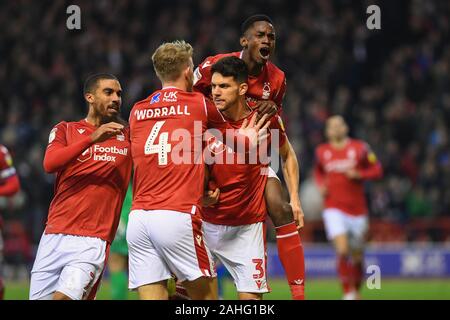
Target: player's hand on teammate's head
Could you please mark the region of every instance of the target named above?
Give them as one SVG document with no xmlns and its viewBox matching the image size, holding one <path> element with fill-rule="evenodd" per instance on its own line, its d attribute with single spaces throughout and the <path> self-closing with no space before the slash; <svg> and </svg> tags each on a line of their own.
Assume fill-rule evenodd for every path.
<svg viewBox="0 0 450 320">
<path fill-rule="evenodd" d="M 215 205 L 218 202 L 220 194 L 220 189 L 218 188 L 217 187 L 214 191 L 210 190 L 204 193 L 204 195 L 202 199 L 202 205 L 203 207 L 207 207 Z"/>
<path fill-rule="evenodd" d="M 278 113 L 278 107 L 275 102 L 274 102 L 270 100 L 259 100 L 256 105 L 256 106 L 258 110 L 258 119 L 264 115 L 267 114 L 269 119 L 273 116 Z"/>
<path fill-rule="evenodd" d="M 102 142 L 108 139 L 121 133 L 124 127 L 123 125 L 115 122 L 110 122 L 105 124 L 104 124 L 99 127 L 91 134 L 91 138 L 94 143 L 97 143 Z"/>
</svg>

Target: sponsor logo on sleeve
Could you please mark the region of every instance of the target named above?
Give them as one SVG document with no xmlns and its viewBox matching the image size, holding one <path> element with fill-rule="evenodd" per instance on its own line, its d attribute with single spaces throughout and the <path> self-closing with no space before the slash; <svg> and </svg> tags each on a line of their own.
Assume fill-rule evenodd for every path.
<svg viewBox="0 0 450 320">
<path fill-rule="evenodd" d="M 377 162 L 377 158 L 374 152 L 369 152 L 367 158 L 369 162 L 369 163 L 373 164 Z"/>
<path fill-rule="evenodd" d="M 200 79 L 201 81 L 202 75 L 199 68 L 197 67 L 194 72 L 194 86 Z"/>
<path fill-rule="evenodd" d="M 156 103 L 160 101 L 160 97 L 161 93 L 159 91 L 158 93 L 154 95 L 151 99 L 150 104 L 152 104 Z"/>
<path fill-rule="evenodd" d="M 54 142 L 52 141 L 54 140 L 56 136 L 57 128 L 53 128 L 50 133 L 49 136 L 49 138 L 48 143 Z"/>
</svg>

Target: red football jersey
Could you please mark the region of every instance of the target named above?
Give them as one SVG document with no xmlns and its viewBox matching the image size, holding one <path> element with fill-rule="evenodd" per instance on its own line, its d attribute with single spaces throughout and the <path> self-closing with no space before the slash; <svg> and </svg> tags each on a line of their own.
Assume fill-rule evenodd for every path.
<svg viewBox="0 0 450 320">
<path fill-rule="evenodd" d="M 0 146 L 0 196 L 4 196 L 9 194 L 8 189 L 6 185 L 7 180 L 11 178 L 12 177 L 16 176 L 16 171 L 13 165 L 13 163 L 12 158 L 8 150 L 5 146 L 1 145 Z"/>
<path fill-rule="evenodd" d="M 146 99 L 136 103 L 130 113 L 131 142 L 134 167 L 133 194 L 133 200 L 132 209 L 157 210 L 171 210 L 194 214 L 200 209 L 201 199 L 203 193 L 205 169 L 203 159 L 203 135 L 208 127 L 216 127 L 218 123 L 226 122 L 217 108 L 200 93 L 183 91 L 173 87 L 167 87 L 155 92 Z"/>
<path fill-rule="evenodd" d="M 268 166 L 268 159 L 262 164 L 256 156 L 251 160 L 249 155 L 244 159 L 238 160 L 242 155 L 234 152 L 222 143 L 211 137 L 208 141 L 208 150 L 214 154 L 216 162 L 208 166 L 210 174 L 210 189 L 220 188 L 220 194 L 218 203 L 210 207 L 203 207 L 202 216 L 205 221 L 216 224 L 233 226 L 250 224 L 265 221 L 266 211 L 266 207 L 264 197 L 264 192 L 267 180 Z M 280 116 L 276 116 L 271 119 L 270 129 L 279 130 L 278 141 L 280 149 L 287 140 L 281 120 Z M 240 127 L 244 119 L 234 122 L 228 120 L 228 124 L 237 129 Z M 234 162 L 231 164 L 225 159 L 231 156 Z M 246 118 L 250 120 L 253 113 Z M 270 138 L 267 147 L 270 148 Z"/>
<path fill-rule="evenodd" d="M 18 177 L 16 173 L 16 169 L 14 168 L 12 158 L 8 150 L 4 145 L 0 145 L 0 197 L 7 196 L 11 196 L 20 190 L 20 185 Z M 0 230 L 2 229 L 3 223 L 1 215 L 0 216 Z"/>
<path fill-rule="evenodd" d="M 113 240 L 118 226 L 122 205 L 131 176 L 132 162 L 130 151 L 129 128 L 125 129 L 123 134 L 111 138 L 103 142 L 93 144 L 90 136 L 97 128 L 84 120 L 76 122 L 61 122 L 52 129 L 44 160 L 44 167 L 47 172 L 57 171 L 55 186 L 55 194 L 50 206 L 45 233 L 50 234 L 58 233 L 93 237 L 97 237 L 109 242 Z M 72 159 L 62 167 L 58 162 L 61 157 L 61 149 L 66 154 L 73 153 Z"/>
<path fill-rule="evenodd" d="M 246 94 L 247 100 L 250 106 L 254 106 L 256 101 L 261 100 L 272 100 L 281 108 L 286 89 L 286 78 L 284 72 L 277 67 L 272 63 L 269 60 L 262 69 L 262 72 L 257 77 L 249 76 L 248 81 L 248 90 Z M 229 56 L 234 56 L 242 58 L 242 51 L 224 54 L 220 54 L 206 58 L 196 69 L 194 73 L 195 78 L 194 83 L 194 90 L 202 93 L 206 96 L 211 96 L 211 66 L 222 58 Z"/>
<path fill-rule="evenodd" d="M 319 145 L 316 149 L 316 163 L 314 173 L 317 184 L 326 186 L 327 192 L 324 201 L 325 208 L 336 208 L 355 216 L 367 214 L 368 210 L 364 192 L 363 180 L 374 179 L 382 177 L 382 168 L 374 153 L 370 149 L 368 145 L 362 141 L 353 139 L 349 139 L 344 148 L 340 149 L 335 149 L 328 143 Z M 350 169 L 356 169 L 361 175 L 362 180 L 348 179 L 344 173 Z"/>
</svg>

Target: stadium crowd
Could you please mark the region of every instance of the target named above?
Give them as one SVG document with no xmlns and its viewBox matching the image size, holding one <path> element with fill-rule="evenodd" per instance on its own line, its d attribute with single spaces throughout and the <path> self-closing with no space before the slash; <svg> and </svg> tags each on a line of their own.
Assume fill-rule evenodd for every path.
<svg viewBox="0 0 450 320">
<path fill-rule="evenodd" d="M 351 135 L 368 142 L 384 166 L 384 179 L 367 186 L 371 217 L 403 224 L 415 218 L 434 220 L 450 215 L 450 144 L 449 139 L 450 117 L 450 46 L 449 31 L 450 3 L 446 1 L 377 1 L 381 8 L 381 30 L 368 30 L 366 26 L 366 8 L 373 2 L 335 1 L 265 1 L 263 5 L 257 0 L 199 1 L 170 0 L 166 1 L 41 1 L 37 4 L 29 0 L 2 2 L 0 13 L 0 83 L 0 142 L 11 150 L 22 184 L 23 191 L 10 201 L 0 201 L 0 208 L 10 227 L 5 233 L 11 237 L 21 233 L 36 245 L 44 227 L 47 211 L 53 192 L 54 176 L 45 174 L 42 168 L 42 161 L 50 130 L 59 120 L 78 120 L 87 112 L 81 91 L 83 82 L 90 73 L 111 72 L 119 78 L 124 89 L 123 116 L 127 117 L 133 102 L 143 98 L 159 86 L 151 67 L 150 54 L 163 40 L 184 39 L 193 44 L 195 65 L 209 55 L 239 50 L 239 26 L 245 17 L 255 13 L 269 14 L 274 22 L 277 34 L 277 48 L 273 62 L 286 72 L 288 88 L 283 107 L 283 112 L 288 132 L 301 164 L 302 189 L 312 188 L 311 172 L 314 161 L 314 148 L 324 140 L 323 133 L 324 121 L 330 114 L 343 114 L 351 127 Z M 67 8 L 72 3 L 81 8 L 81 30 L 70 30 L 66 28 Z M 315 209 L 303 200 L 306 222 L 319 218 Z M 20 249 L 6 244 L 5 253 Z M 429 240 L 443 240 L 431 232 Z"/>
</svg>

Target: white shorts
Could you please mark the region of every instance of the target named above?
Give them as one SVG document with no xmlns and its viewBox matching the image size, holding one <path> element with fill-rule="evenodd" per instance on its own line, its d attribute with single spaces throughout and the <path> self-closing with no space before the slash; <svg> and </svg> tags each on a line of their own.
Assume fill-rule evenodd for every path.
<svg viewBox="0 0 450 320">
<path fill-rule="evenodd" d="M 275 171 L 269 166 L 268 169 L 268 178 L 275 178 L 279 180 L 280 180 Z"/>
<path fill-rule="evenodd" d="M 206 222 L 204 222 L 203 226 L 205 241 L 215 259 L 219 260 L 227 269 L 233 278 L 238 292 L 249 293 L 265 293 L 269 292 L 267 280 L 267 262 L 265 232 L 265 226 L 264 222 L 247 225 L 235 226 L 218 225 Z"/>
<path fill-rule="evenodd" d="M 202 222 L 198 215 L 166 210 L 134 210 L 130 213 L 126 235 L 129 251 L 129 289 L 135 289 L 144 285 L 153 283 L 168 279 L 174 274 L 179 281 L 192 281 L 201 277 L 216 277 L 214 264 L 209 250 L 204 244 L 202 228 Z"/>
<path fill-rule="evenodd" d="M 102 274 L 105 265 L 107 245 L 106 241 L 98 238 L 60 234 L 46 234 L 44 233 L 41 238 L 36 257 L 31 274 L 30 292 L 29 296 L 30 300 L 45 300 L 52 299 L 54 293 L 57 291 L 62 293 L 74 300 L 79 300 L 86 299 Z"/>
<path fill-rule="evenodd" d="M 323 216 L 326 233 L 329 240 L 333 240 L 337 236 L 343 234 L 347 234 L 350 248 L 359 249 L 363 247 L 365 242 L 365 237 L 368 227 L 368 215 L 354 216 L 346 213 L 341 210 L 334 208 L 328 208 L 323 211 Z"/>
</svg>

